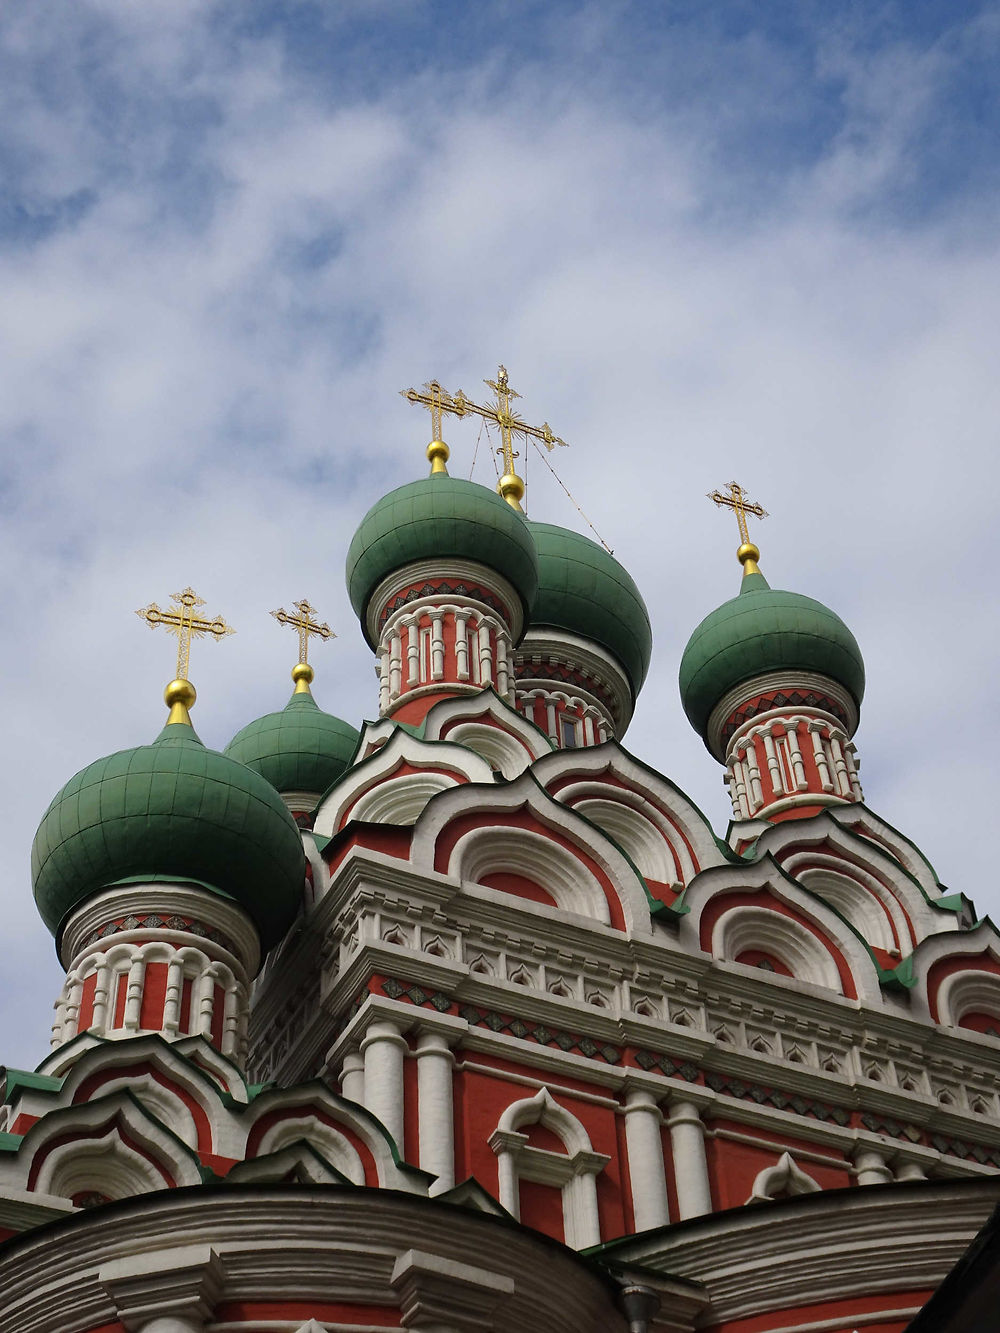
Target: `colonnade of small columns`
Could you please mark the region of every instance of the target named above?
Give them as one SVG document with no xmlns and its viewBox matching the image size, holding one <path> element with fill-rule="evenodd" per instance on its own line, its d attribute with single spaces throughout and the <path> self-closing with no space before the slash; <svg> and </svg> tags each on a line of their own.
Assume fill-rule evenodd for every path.
<svg viewBox="0 0 1000 1333">
<path fill-rule="evenodd" d="M 213 959 L 192 944 L 178 947 L 156 939 L 137 943 L 119 942 L 109 949 L 86 954 L 70 969 L 56 1003 L 50 1045 L 55 1050 L 84 1031 L 103 1038 L 123 1038 L 154 1030 L 169 1040 L 189 1035 L 203 1035 L 224 1054 L 240 1062 L 247 1053 L 248 989 L 245 980 L 221 959 Z"/>
<path fill-rule="evenodd" d="M 419 1029 L 412 1051 L 404 1033 L 406 1024 L 381 1016 L 369 1024 L 359 1045 L 344 1056 L 341 1074 L 342 1094 L 369 1109 L 401 1146 L 404 1133 L 404 1063 L 409 1058 L 416 1059 L 419 1166 L 437 1176 L 431 1194 L 445 1192 L 455 1185 L 453 1070 L 457 1061 L 452 1049 L 459 1036 L 431 1025 Z M 706 1140 L 715 1134 L 704 1122 L 704 1109 L 697 1097 L 683 1092 L 664 1094 L 638 1080 L 628 1080 L 622 1107 L 629 1178 L 639 1184 L 631 1195 L 636 1232 L 711 1213 L 714 1207 Z M 861 1139 L 844 1167 L 860 1186 L 926 1178 L 925 1166 L 914 1154 L 888 1152 Z M 504 1205 L 517 1214 L 518 1154 L 490 1141 L 498 1157 L 498 1173 Z M 592 1224 L 578 1237 L 581 1247 L 601 1242 L 596 1207 L 582 1210 L 583 1219 L 592 1218 Z M 663 1129 L 665 1125 L 669 1142 L 669 1157 L 677 1217 L 671 1217 Z M 603 1159 L 592 1153 L 598 1163 L 590 1173 L 594 1189 Z M 551 1093 L 558 1100 L 558 1088 Z"/>
<path fill-rule="evenodd" d="M 388 618 L 382 630 L 377 651 L 381 715 L 386 715 L 415 692 L 432 687 L 463 686 L 476 689 L 492 686 L 498 695 L 514 703 L 514 689 L 510 631 L 501 618 L 479 605 L 435 602 L 412 603 Z"/>
<path fill-rule="evenodd" d="M 190 884 L 154 883 L 118 885 L 83 903 L 69 919 L 63 931 L 62 949 L 68 972 L 56 1003 L 50 1043 L 54 1051 L 85 1032 L 104 1039 L 119 1039 L 152 1032 L 170 1040 L 200 1035 L 233 1061 L 242 1065 L 248 1045 L 249 981 L 259 961 L 258 931 L 244 911 L 235 903 Z"/>
<path fill-rule="evenodd" d="M 541 686 L 525 689 L 518 687 L 516 706 L 521 713 L 547 734 L 558 748 L 578 748 L 601 744 L 614 734 L 610 718 L 595 703 L 570 693 Z"/>
<path fill-rule="evenodd" d="M 652 1092 L 642 1089 L 628 1090 L 623 1110 L 630 1177 L 642 1185 L 633 1195 L 637 1231 L 666 1223 L 669 1218 L 661 1126 L 666 1123 L 669 1132 L 680 1218 L 697 1216 L 713 1210 L 703 1121 L 697 1104 L 686 1098 L 672 1100 L 665 1117 Z M 455 1062 L 451 1034 L 428 1027 L 418 1033 L 412 1055 L 417 1061 L 419 1167 L 438 1176 L 430 1192 L 437 1195 L 455 1185 L 453 1073 Z M 359 1046 L 343 1057 L 340 1083 L 344 1096 L 363 1105 L 379 1119 L 400 1146 L 404 1139 L 404 1065 L 411 1052 L 401 1024 L 382 1016 L 369 1025 Z M 516 1159 L 498 1163 L 498 1171 L 516 1172 Z M 585 1237 L 581 1244 L 597 1244 L 601 1239 L 594 1212 L 596 1234 Z"/>
<path fill-rule="evenodd" d="M 727 743 L 727 780 L 735 819 L 747 819 L 800 805 L 859 802 L 863 799 L 855 747 L 844 729 L 827 717 L 799 713 L 792 715 L 774 713 L 739 729 Z"/>
</svg>

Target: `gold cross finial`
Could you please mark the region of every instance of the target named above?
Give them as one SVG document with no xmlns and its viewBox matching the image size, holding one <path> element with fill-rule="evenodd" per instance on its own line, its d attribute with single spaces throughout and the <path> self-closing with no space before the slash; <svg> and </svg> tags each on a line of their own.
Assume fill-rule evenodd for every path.
<svg viewBox="0 0 1000 1333">
<path fill-rule="evenodd" d="M 454 400 L 466 412 L 479 416 L 485 421 L 494 423 L 500 428 L 501 446 L 496 452 L 504 458 L 504 473 L 496 489 L 506 501 L 518 510 L 525 491 L 524 481 L 515 473 L 514 460 L 519 454 L 513 449 L 513 436 L 518 435 L 540 441 L 549 452 L 557 445 L 565 447 L 567 442 L 554 434 L 547 421 L 540 427 L 528 425 L 511 407 L 512 401 L 522 396 L 510 386 L 507 369 L 500 364 L 496 380 L 484 380 L 485 384 L 494 391 L 495 403 L 481 406 L 470 401 L 460 391 Z"/>
<path fill-rule="evenodd" d="M 750 541 L 747 520 L 748 514 L 760 519 L 767 517 L 767 513 L 760 504 L 752 503 L 739 483 L 733 481 L 728 483 L 725 492 L 717 490 L 707 495 L 717 506 L 730 508 L 736 513 L 742 542 L 737 555 L 744 568 L 744 574 L 759 573 L 759 569 L 756 563 L 760 553 L 758 548 Z"/>
<path fill-rule="evenodd" d="M 178 649 L 176 679 L 166 688 L 165 699 L 172 709 L 167 721 L 189 721 L 186 710 L 194 703 L 196 696 L 194 688 L 188 680 L 190 645 L 192 639 L 208 634 L 219 640 L 236 632 L 219 615 L 212 620 L 198 614 L 197 609 L 206 603 L 188 586 L 180 593 L 171 595 L 174 606 L 162 611 L 155 602 L 135 612 L 152 628 L 162 626 L 178 638 Z"/>
<path fill-rule="evenodd" d="M 450 452 L 442 437 L 442 414 L 449 414 L 461 417 L 467 414 L 462 393 L 454 398 L 436 379 L 423 384 L 422 390 L 411 389 L 399 392 L 410 402 L 427 408 L 431 414 L 433 439 L 427 447 L 427 456 L 431 464 L 432 473 L 447 472 L 446 465 Z"/>
<path fill-rule="evenodd" d="M 485 405 L 478 404 L 467 398 L 461 390 L 452 395 L 435 380 L 424 385 L 422 391 L 411 389 L 400 392 L 408 401 L 429 408 L 436 439 L 428 446 L 427 454 L 432 463 L 432 472 L 444 472 L 449 451 L 440 438 L 442 413 L 458 416 L 474 415 L 497 425 L 500 429 L 501 445 L 496 452 L 504 459 L 504 473 L 496 488 L 506 501 L 518 510 L 525 491 L 524 481 L 515 473 L 514 459 L 519 456 L 513 447 L 513 436 L 518 435 L 540 441 L 550 452 L 556 445 L 565 446 L 567 441 L 555 436 L 547 421 L 540 427 L 529 425 L 511 408 L 511 402 L 522 396 L 510 386 L 506 368 L 500 364 L 496 380 L 484 380 L 485 384 L 494 391 L 495 402 Z"/>
<path fill-rule="evenodd" d="M 313 669 L 308 663 L 308 647 L 309 639 L 312 635 L 324 641 L 337 637 L 328 624 L 319 622 L 315 617 L 317 612 L 306 599 L 293 603 L 299 615 L 292 615 L 281 608 L 270 613 L 280 624 L 297 629 L 299 640 L 299 660 L 291 673 L 296 685 L 296 693 L 309 693 L 309 685 L 314 677 Z"/>
</svg>

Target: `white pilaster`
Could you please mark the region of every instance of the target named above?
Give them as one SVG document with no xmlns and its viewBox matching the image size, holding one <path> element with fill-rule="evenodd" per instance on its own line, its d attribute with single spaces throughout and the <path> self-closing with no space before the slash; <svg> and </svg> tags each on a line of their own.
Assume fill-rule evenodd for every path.
<svg viewBox="0 0 1000 1333">
<path fill-rule="evenodd" d="M 653 1096 L 645 1090 L 634 1089 L 628 1093 L 625 1108 L 625 1127 L 629 1172 L 636 1232 L 664 1225 L 669 1221 L 666 1183 L 661 1134 L 662 1118 Z"/>
<path fill-rule="evenodd" d="M 824 792 L 833 792 L 834 788 L 822 733 L 823 729 L 822 724 L 814 723 L 809 726 L 809 730 L 812 737 L 814 756 L 820 778 L 821 785 Z"/>
<path fill-rule="evenodd" d="M 797 731 L 797 726 L 793 724 L 786 728 L 786 738 L 789 756 L 796 790 L 803 791 L 808 789 L 808 779 L 806 773 Z"/>
<path fill-rule="evenodd" d="M 872 1149 L 864 1148 L 855 1154 L 854 1161 L 857 1172 L 857 1185 L 862 1186 L 883 1184 L 891 1182 L 893 1178 L 884 1155 Z"/>
<path fill-rule="evenodd" d="M 424 1032 L 419 1035 L 416 1050 L 418 1085 L 419 1161 L 421 1168 L 438 1176 L 430 1192 L 435 1195 L 454 1186 L 454 1152 L 453 1057 L 445 1037 L 437 1032 Z"/>
<path fill-rule="evenodd" d="M 712 1203 L 703 1125 L 698 1107 L 691 1102 L 677 1101 L 670 1106 L 668 1120 L 679 1214 L 681 1219 L 702 1215 L 712 1211 Z"/>
<path fill-rule="evenodd" d="M 381 1019 L 370 1026 L 361 1045 L 361 1052 L 364 1058 L 364 1085 L 365 1105 L 381 1122 L 393 1138 L 401 1152 L 403 1145 L 404 1111 L 403 1067 L 408 1046 L 396 1024 L 386 1019 Z"/>
<path fill-rule="evenodd" d="M 457 677 L 460 682 L 469 681 L 469 653 L 467 627 L 468 612 L 458 612 L 455 616 L 455 637 L 456 671 Z"/>
<path fill-rule="evenodd" d="M 347 1054 L 344 1058 L 341 1069 L 341 1087 L 344 1097 L 361 1105 L 365 1105 L 364 1059 L 359 1050 Z"/>
<path fill-rule="evenodd" d="M 436 681 L 442 679 L 444 675 L 445 649 L 443 631 L 443 614 L 439 612 L 432 615 L 431 662 L 431 671 L 432 679 Z"/>
</svg>

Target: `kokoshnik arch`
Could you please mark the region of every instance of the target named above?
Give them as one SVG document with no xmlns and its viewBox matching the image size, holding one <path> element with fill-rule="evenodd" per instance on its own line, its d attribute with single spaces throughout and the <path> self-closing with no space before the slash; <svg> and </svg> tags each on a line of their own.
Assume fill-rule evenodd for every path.
<svg viewBox="0 0 1000 1333">
<path fill-rule="evenodd" d="M 777 1333 L 966 1328 L 954 1279 L 921 1311 L 1000 1200 L 1000 938 L 964 895 L 946 891 L 916 845 L 865 803 L 855 749 L 866 676 L 858 642 L 831 608 L 765 580 L 746 519 L 765 515 L 735 482 L 711 497 L 737 514 L 740 589 L 695 628 L 680 664 L 681 704 L 728 785 L 734 818 L 721 837 L 669 776 L 636 759 L 622 743 L 653 654 L 649 617 L 635 581 L 607 549 L 574 531 L 524 518 L 514 442 L 564 443 L 513 412 L 514 391 L 502 366 L 486 406 L 432 383 L 405 396 L 432 411 L 431 473 L 389 492 L 362 518 L 347 553 L 347 590 L 378 671 L 375 717 L 357 729 L 316 704 L 309 641 L 333 636 L 307 600 L 272 614 L 300 637 L 289 703 L 245 725 L 221 754 L 204 748 L 191 724 L 190 640 L 232 632 L 190 589 L 139 614 L 179 638 L 167 722 L 153 742 L 97 760 L 67 782 L 42 817 L 33 851 L 34 895 L 65 972 L 48 1053 L 35 1071 L 6 1071 L 0 1126 L 0 1333 L 357 1333 L 361 1330 Z M 504 467 L 496 491 L 449 475 L 441 421 L 470 414 L 499 429 Z"/>
</svg>

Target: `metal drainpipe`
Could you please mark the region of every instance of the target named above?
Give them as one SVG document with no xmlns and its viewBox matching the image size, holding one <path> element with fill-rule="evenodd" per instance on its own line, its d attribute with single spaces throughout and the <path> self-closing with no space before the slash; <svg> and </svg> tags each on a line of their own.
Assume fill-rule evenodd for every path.
<svg viewBox="0 0 1000 1333">
<path fill-rule="evenodd" d="M 629 1333 L 648 1333 L 650 1322 L 659 1310 L 661 1300 L 651 1288 L 635 1283 L 622 1286 L 620 1296 L 621 1306 L 628 1321 Z"/>
</svg>

